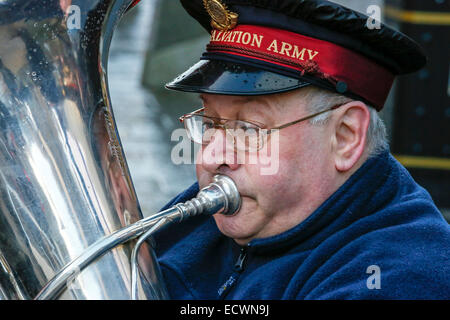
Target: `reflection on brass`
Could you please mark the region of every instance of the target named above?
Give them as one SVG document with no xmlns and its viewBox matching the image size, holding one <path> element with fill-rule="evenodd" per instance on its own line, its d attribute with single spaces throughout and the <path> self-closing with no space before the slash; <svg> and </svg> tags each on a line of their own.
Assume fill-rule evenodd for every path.
<svg viewBox="0 0 450 320">
<path fill-rule="evenodd" d="M 40 0 L 2 0 L 0 7 L 0 250 L 0 299 L 33 299 L 79 257 L 89 251 L 92 244 L 143 219 L 119 137 L 110 100 L 107 77 L 108 54 L 113 32 L 125 10 L 134 0 L 79 0 L 75 1 L 45 0 L 45 7 Z M 131 261 L 132 243 L 124 243 L 100 255 L 88 265 L 74 268 L 54 299 L 131 299 Z M 167 296 L 152 248 L 144 242 L 137 258 L 140 268 L 137 295 L 140 299 L 161 299 Z M 80 23 L 74 28 L 66 18 L 75 7 Z"/>
<path fill-rule="evenodd" d="M 104 111 L 105 123 L 107 130 L 109 138 L 109 147 L 112 155 L 119 163 L 120 167 L 122 170 L 123 174 L 125 174 L 126 170 L 124 157 L 122 152 L 122 148 L 118 139 L 116 132 L 115 123 L 111 112 L 108 107 L 104 107 L 103 110 Z"/>
</svg>

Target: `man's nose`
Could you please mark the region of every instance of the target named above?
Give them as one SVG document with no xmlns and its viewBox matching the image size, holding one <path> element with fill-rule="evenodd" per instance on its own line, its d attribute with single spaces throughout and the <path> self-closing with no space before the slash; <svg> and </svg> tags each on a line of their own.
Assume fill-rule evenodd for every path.
<svg viewBox="0 0 450 320">
<path fill-rule="evenodd" d="M 218 168 L 223 165 L 227 166 L 232 170 L 236 170 L 239 166 L 237 155 L 234 149 L 234 142 L 232 136 L 227 134 L 224 129 L 217 129 L 213 132 L 206 132 L 205 135 L 210 134 L 206 137 L 209 141 L 210 139 L 209 143 L 202 145 L 201 151 L 201 159 L 200 157 L 201 164 L 206 170 L 212 173 L 218 173 Z"/>
</svg>

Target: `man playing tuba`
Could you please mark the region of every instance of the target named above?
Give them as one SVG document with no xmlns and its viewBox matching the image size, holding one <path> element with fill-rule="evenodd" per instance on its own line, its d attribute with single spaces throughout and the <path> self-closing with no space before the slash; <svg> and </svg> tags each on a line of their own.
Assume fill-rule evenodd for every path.
<svg viewBox="0 0 450 320">
<path fill-rule="evenodd" d="M 167 85 L 169 89 L 198 93 L 204 105 L 181 118 L 191 139 L 201 145 L 196 166 L 198 181 L 170 202 L 166 207 L 189 200 L 217 174 L 227 175 L 235 181 L 242 198 L 241 211 L 231 216 L 196 217 L 182 225 L 175 225 L 156 235 L 156 250 L 170 297 L 178 299 L 450 299 L 449 258 L 450 229 L 429 195 L 390 154 L 384 125 L 378 114 L 383 107 L 396 75 L 417 71 L 425 65 L 426 59 L 420 47 L 408 37 L 384 25 L 377 29 L 367 29 L 367 16 L 328 1 L 314 0 L 263 1 L 259 0 L 180 0 L 183 6 L 212 36 L 199 62 Z"/>
</svg>

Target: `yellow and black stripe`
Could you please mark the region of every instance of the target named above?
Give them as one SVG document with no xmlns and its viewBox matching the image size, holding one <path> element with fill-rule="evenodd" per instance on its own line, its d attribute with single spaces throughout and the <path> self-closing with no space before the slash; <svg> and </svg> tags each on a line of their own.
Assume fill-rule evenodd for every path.
<svg viewBox="0 0 450 320">
<path fill-rule="evenodd" d="M 446 170 L 450 170 L 450 159 L 446 158 L 432 157 L 419 156 L 403 155 L 398 155 L 394 154 L 394 157 L 404 166 L 408 168 L 425 169 Z"/>
<path fill-rule="evenodd" d="M 385 5 L 384 12 L 387 17 L 401 22 L 417 24 L 436 25 L 450 25 L 450 12 L 436 12 L 426 11 L 410 10 L 400 9 L 390 5 Z"/>
</svg>

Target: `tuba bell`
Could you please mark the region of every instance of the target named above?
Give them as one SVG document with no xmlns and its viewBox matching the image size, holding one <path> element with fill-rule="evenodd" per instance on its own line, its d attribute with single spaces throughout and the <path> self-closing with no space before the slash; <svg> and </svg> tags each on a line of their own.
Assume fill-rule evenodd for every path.
<svg viewBox="0 0 450 320">
<path fill-rule="evenodd" d="M 138 2 L 131 0 L 5 0 L 0 2 L 0 299 L 164 299 L 168 297 L 155 254 L 146 239 L 169 223 L 177 222 L 196 214 L 232 214 L 239 210 L 240 202 L 238 191 L 232 180 L 225 176 L 216 176 L 212 184 L 202 189 L 196 198 L 151 216 L 143 218 L 120 142 L 109 97 L 107 73 L 108 52 L 114 30 L 123 14 Z"/>
</svg>

